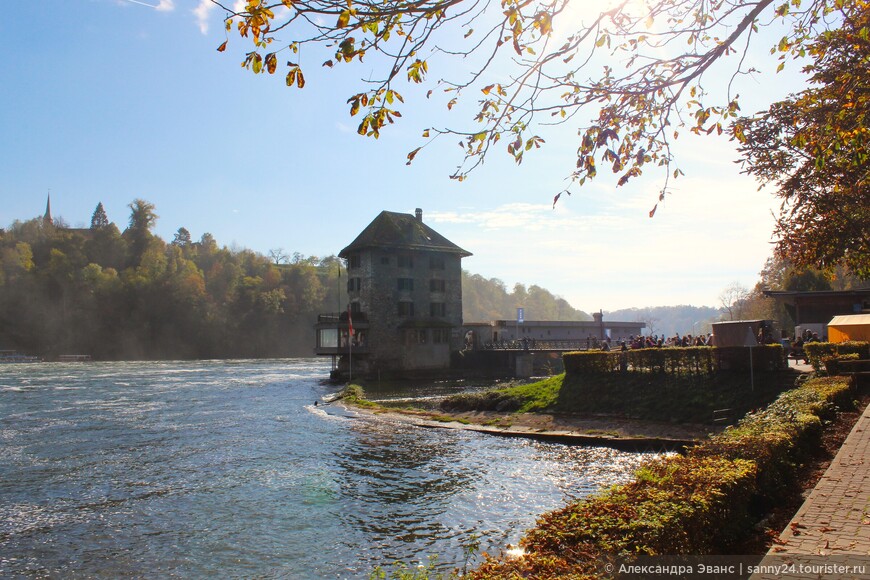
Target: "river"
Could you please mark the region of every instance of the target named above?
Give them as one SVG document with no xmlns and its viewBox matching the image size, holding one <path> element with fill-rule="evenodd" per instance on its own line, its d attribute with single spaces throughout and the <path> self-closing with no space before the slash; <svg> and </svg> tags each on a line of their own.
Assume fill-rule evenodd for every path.
<svg viewBox="0 0 870 580">
<path fill-rule="evenodd" d="M 572 446 L 443 429 L 429 429 L 343 412 L 335 406 L 314 406 L 337 389 L 324 381 L 329 367 L 317 359 L 274 360 L 18 364 L 0 365 L 0 576 L 161 577 L 367 578 L 374 567 L 400 560 L 416 566 L 434 554 L 445 569 L 463 565 L 463 548 L 475 534 L 484 550 L 496 554 L 534 524 L 537 515 L 610 484 L 624 481 L 647 455 L 602 448 Z M 400 397 L 416 394 L 394 389 L 379 396 Z"/>
</svg>

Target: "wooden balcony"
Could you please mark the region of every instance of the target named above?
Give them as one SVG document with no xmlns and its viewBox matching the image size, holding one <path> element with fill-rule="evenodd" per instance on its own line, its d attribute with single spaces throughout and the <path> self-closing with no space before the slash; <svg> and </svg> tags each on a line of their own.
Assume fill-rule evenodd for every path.
<svg viewBox="0 0 870 580">
<path fill-rule="evenodd" d="M 347 355 L 350 349 L 354 355 L 358 354 L 362 355 L 370 353 L 367 340 L 369 325 L 367 314 L 360 312 L 352 313 L 352 324 L 354 331 L 354 336 L 350 345 L 348 345 L 348 313 L 346 312 L 319 314 L 315 325 L 316 335 L 316 344 L 314 350 L 315 355 L 322 356 L 336 356 Z"/>
</svg>

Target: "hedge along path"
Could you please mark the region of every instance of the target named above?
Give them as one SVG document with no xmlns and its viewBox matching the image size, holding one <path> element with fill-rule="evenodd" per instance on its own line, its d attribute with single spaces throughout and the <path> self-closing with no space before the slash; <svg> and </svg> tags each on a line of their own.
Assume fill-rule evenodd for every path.
<svg viewBox="0 0 870 580">
<path fill-rule="evenodd" d="M 530 578 L 607 578 L 602 564 L 615 556 L 622 560 L 641 555 L 689 555 L 726 554 L 743 540 L 755 521 L 777 502 L 787 487 L 794 485 L 797 467 L 820 442 L 823 421 L 833 416 L 839 406 L 850 406 L 852 392 L 847 377 L 827 377 L 808 380 L 801 386 L 781 395 L 763 411 L 749 414 L 736 425 L 688 451 L 685 456 L 671 456 L 650 461 L 637 472 L 633 482 L 611 488 L 542 516 L 520 543 L 526 555 L 513 559 L 488 557 L 469 577 L 479 579 Z"/>
<path fill-rule="evenodd" d="M 609 351 L 581 351 L 564 353 L 563 358 L 566 374 L 579 376 L 614 373 L 661 373 L 706 376 L 713 375 L 723 370 L 749 369 L 749 361 L 746 347 L 718 347 L 701 346 L 697 347 L 683 347 L 651 348 Z M 783 348 L 780 344 L 755 346 L 753 368 L 763 371 L 767 370 L 774 371 L 784 369 L 786 364 Z"/>
<path fill-rule="evenodd" d="M 780 535 L 779 542 L 768 553 L 773 556 L 794 555 L 870 555 L 870 468 L 870 406 L 867 406 L 827 470 L 789 524 Z M 856 563 L 868 564 L 866 559 L 857 559 Z"/>
<path fill-rule="evenodd" d="M 857 358 L 866 358 L 870 357 L 870 342 L 864 341 L 848 341 L 840 343 L 820 342 L 810 342 L 803 344 L 807 362 L 812 365 L 815 371 L 823 370 L 825 360 L 829 358 L 844 358 L 850 356 L 857 356 Z"/>
</svg>

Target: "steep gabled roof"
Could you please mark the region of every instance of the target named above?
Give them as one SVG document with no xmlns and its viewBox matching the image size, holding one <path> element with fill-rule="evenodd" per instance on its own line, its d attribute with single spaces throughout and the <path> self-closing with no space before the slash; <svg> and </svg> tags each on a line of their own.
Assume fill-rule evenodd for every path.
<svg viewBox="0 0 870 580">
<path fill-rule="evenodd" d="M 357 237 L 354 241 L 339 253 L 339 257 L 346 258 L 352 252 L 372 248 L 383 248 L 413 250 L 424 250 L 454 253 L 466 258 L 472 254 L 454 244 L 418 219 L 413 215 L 386 211 L 382 211 Z"/>
</svg>

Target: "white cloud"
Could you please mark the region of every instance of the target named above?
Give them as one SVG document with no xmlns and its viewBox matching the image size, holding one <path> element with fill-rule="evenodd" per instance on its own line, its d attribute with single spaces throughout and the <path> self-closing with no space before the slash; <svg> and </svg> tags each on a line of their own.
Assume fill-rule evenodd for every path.
<svg viewBox="0 0 870 580">
<path fill-rule="evenodd" d="M 139 0 L 125 0 L 126 2 L 152 8 L 158 11 L 172 11 L 175 9 L 174 0 L 158 0 L 156 5 L 151 3 Z"/>
<path fill-rule="evenodd" d="M 474 254 L 463 266 L 471 272 L 502 279 L 511 287 L 514 282 L 538 285 L 568 299 L 573 306 L 587 310 L 683 304 L 716 305 L 723 287 L 735 280 L 750 288 L 771 251 L 769 242 L 773 224 L 771 213 L 777 202 L 768 194 L 757 191 L 754 181 L 727 168 L 707 168 L 680 179 L 680 190 L 661 204 L 654 219 L 647 216 L 656 198 L 643 186 L 593 198 L 576 196 L 560 201 L 554 210 L 550 204 L 510 203 L 482 210 L 471 206 L 454 211 L 430 211 L 427 217 L 437 231 Z"/>
<path fill-rule="evenodd" d="M 200 0 L 199 4 L 192 11 L 196 18 L 197 24 L 201 33 L 204 35 L 208 33 L 209 21 L 210 12 L 217 6 L 209 0 Z"/>
</svg>

